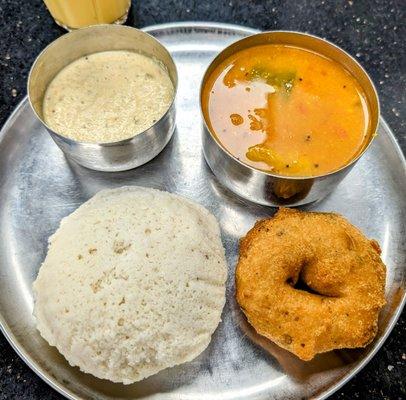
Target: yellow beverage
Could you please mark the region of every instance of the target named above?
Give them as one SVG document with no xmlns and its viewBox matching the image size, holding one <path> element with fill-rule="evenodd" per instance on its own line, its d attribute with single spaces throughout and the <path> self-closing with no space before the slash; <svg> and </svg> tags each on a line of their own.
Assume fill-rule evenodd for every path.
<svg viewBox="0 0 406 400">
<path fill-rule="evenodd" d="M 125 22 L 131 2 L 130 0 L 44 0 L 49 11 L 57 23 L 67 29 L 75 29 L 98 24 L 122 23 Z"/>
</svg>

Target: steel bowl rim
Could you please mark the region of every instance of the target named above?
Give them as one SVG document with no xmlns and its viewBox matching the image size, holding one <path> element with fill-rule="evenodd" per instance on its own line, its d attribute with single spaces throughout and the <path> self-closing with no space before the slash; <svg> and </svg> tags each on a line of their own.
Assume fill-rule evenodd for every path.
<svg viewBox="0 0 406 400">
<path fill-rule="evenodd" d="M 215 142 L 217 146 L 221 149 L 225 156 L 231 158 L 233 161 L 246 168 L 255 174 L 276 178 L 290 180 L 311 180 L 323 178 L 337 174 L 347 169 L 352 168 L 357 161 L 361 158 L 368 149 L 376 136 L 379 125 L 380 117 L 380 102 L 377 90 L 371 78 L 363 66 L 352 56 L 342 48 L 328 40 L 315 35 L 304 32 L 289 30 L 270 30 L 268 31 L 259 31 L 237 41 L 232 43 L 221 51 L 210 63 L 207 67 L 201 81 L 199 96 L 199 100 L 200 112 L 204 128 Z M 377 103 L 377 114 L 376 123 L 371 130 L 368 142 L 361 152 L 341 167 L 325 174 L 309 176 L 291 176 L 279 174 L 274 174 L 251 166 L 243 162 L 236 157 L 225 148 L 215 134 L 209 127 L 203 111 L 202 98 L 203 89 L 208 77 L 208 72 L 212 65 L 218 61 L 226 50 L 233 46 L 246 40 L 254 36 L 264 36 L 275 33 L 292 34 L 305 37 L 309 37 L 318 40 L 327 44 L 334 48 L 353 61 L 360 70 L 365 76 L 371 88 Z M 346 71 L 346 68 L 337 61 L 339 63 Z"/>
<path fill-rule="evenodd" d="M 156 38 L 144 30 L 138 29 L 134 27 L 123 25 L 99 24 L 82 28 L 68 32 L 60 36 L 47 45 L 38 55 L 35 59 L 30 69 L 28 76 L 26 87 L 28 101 L 35 115 L 48 131 L 52 135 L 56 136 L 63 141 L 71 145 L 77 144 L 92 148 L 122 146 L 138 138 L 146 135 L 150 130 L 156 126 L 163 120 L 164 120 L 173 108 L 175 104 L 178 86 L 178 74 L 177 67 L 172 56 L 164 45 Z M 131 31 L 137 31 L 152 39 L 154 41 L 161 47 L 168 56 L 173 65 L 175 74 L 175 82 L 173 82 L 171 78 L 174 90 L 171 102 L 164 114 L 154 123 L 146 129 L 130 137 L 118 141 L 108 142 L 92 142 L 80 141 L 70 138 L 59 133 L 52 129 L 36 111 L 31 100 L 30 88 L 30 84 L 33 72 L 36 66 L 44 54 L 55 45 L 63 38 L 69 35 L 74 35 L 76 32 L 84 30 L 97 30 L 101 28 L 114 29 Z M 92 55 L 96 53 L 88 53 Z"/>
</svg>

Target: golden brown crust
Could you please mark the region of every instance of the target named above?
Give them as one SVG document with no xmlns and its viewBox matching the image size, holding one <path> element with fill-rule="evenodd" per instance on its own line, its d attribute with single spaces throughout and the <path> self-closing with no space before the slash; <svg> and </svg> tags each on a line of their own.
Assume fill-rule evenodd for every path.
<svg viewBox="0 0 406 400">
<path fill-rule="evenodd" d="M 258 333 L 270 339 L 280 346 L 290 351 L 303 360 L 310 360 L 317 354 L 335 349 L 363 347 L 370 343 L 376 334 L 378 313 L 385 303 L 384 295 L 385 287 L 386 269 L 380 258 L 380 248 L 376 241 L 367 239 L 361 232 L 340 215 L 332 213 L 313 213 L 281 208 L 271 219 L 259 221 L 254 226 L 240 242 L 240 254 L 236 272 L 236 298 L 248 320 Z M 305 290 L 294 287 L 300 280 L 308 286 Z"/>
</svg>

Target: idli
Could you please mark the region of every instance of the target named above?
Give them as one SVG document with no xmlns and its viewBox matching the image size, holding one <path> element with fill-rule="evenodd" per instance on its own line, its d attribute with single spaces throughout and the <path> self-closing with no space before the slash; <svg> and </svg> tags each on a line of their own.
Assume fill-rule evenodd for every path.
<svg viewBox="0 0 406 400">
<path fill-rule="evenodd" d="M 169 367 L 192 360 L 208 346 L 212 335 L 220 321 L 225 299 L 226 263 L 218 224 L 214 216 L 201 206 L 174 194 L 141 187 L 124 187 L 116 189 L 101 191 L 62 221 L 59 228 L 49 240 L 48 252 L 34 284 L 35 305 L 34 310 L 38 329 L 45 340 L 60 351 L 71 365 L 97 377 L 127 384 L 138 381 Z"/>
</svg>

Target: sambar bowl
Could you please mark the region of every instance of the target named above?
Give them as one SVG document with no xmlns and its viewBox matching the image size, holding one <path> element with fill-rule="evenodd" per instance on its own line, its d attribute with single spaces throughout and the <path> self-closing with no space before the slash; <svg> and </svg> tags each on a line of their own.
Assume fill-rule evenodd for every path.
<svg viewBox="0 0 406 400">
<path fill-rule="evenodd" d="M 255 203 L 268 206 L 300 206 L 320 200 L 330 193 L 351 170 L 370 145 L 376 133 L 379 120 L 379 102 L 377 92 L 371 79 L 359 63 L 351 56 L 343 50 L 327 40 L 306 33 L 287 31 L 270 31 L 252 35 L 232 44 L 219 53 L 208 67 L 202 80 L 200 92 L 200 105 L 203 122 L 203 152 L 207 163 L 219 182 L 236 194 Z M 366 138 L 357 155 L 341 168 L 328 173 L 315 176 L 286 176 L 257 169 L 241 161 L 231 154 L 222 144 L 210 127 L 208 119 L 203 110 L 203 91 L 209 78 L 218 65 L 234 54 L 244 49 L 265 44 L 278 44 L 296 47 L 312 51 L 331 60 L 335 61 L 353 76 L 362 88 L 366 98 L 370 115 L 370 122 Z"/>
<path fill-rule="evenodd" d="M 28 95 L 31 106 L 39 120 L 47 130 L 55 142 L 68 157 L 81 165 L 90 169 L 111 172 L 128 170 L 146 163 L 160 153 L 169 141 L 175 129 L 175 100 L 178 78 L 175 64 L 170 54 L 162 44 L 149 34 L 132 27 L 113 25 L 97 25 L 67 33 L 48 45 L 40 54 L 35 61 L 31 69 L 28 80 Z M 172 102 L 169 108 L 159 120 L 146 130 L 129 138 L 114 142 L 89 143 L 71 139 L 54 130 L 44 121 L 43 112 L 43 101 L 47 87 L 57 74 L 66 66 L 84 56 L 100 52 L 113 50 L 126 50 L 140 53 L 155 59 L 165 67 L 173 84 L 174 94 Z"/>
</svg>

